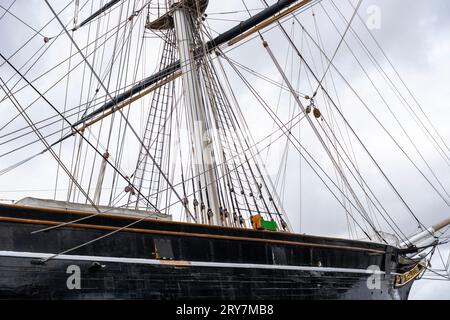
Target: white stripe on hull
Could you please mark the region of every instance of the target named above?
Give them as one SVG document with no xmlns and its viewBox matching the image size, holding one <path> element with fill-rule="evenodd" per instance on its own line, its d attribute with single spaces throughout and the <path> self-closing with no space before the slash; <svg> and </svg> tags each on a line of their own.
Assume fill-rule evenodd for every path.
<svg viewBox="0 0 450 320">
<path fill-rule="evenodd" d="M 52 260 L 65 260 L 78 261 L 101 262 L 122 263 L 137 264 L 156 265 L 173 266 L 183 266 L 232 268 L 266 269 L 290 270 L 299 271 L 332 272 L 366 274 L 385 274 L 385 272 L 371 269 L 359 269 L 341 268 L 319 267 L 298 266 L 280 265 L 256 264 L 234 263 L 209 262 L 197 261 L 188 261 L 166 260 L 147 259 L 135 258 L 111 257 L 75 255 L 59 255 Z M 54 254 L 42 253 L 19 252 L 13 251 L 0 251 L 0 257 L 14 257 L 21 258 L 46 259 L 54 256 Z"/>
</svg>

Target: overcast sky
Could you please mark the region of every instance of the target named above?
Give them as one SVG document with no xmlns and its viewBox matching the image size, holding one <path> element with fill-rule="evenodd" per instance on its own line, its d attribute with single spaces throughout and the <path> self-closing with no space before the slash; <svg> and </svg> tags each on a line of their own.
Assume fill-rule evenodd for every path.
<svg viewBox="0 0 450 320">
<path fill-rule="evenodd" d="M 371 31 L 420 103 L 424 111 L 447 144 L 450 137 L 450 89 L 450 2 L 446 0 L 364 0 L 358 13 L 372 27 Z M 370 116 L 356 97 L 332 68 L 328 76 L 334 75 L 336 94 L 349 121 L 388 176 L 421 221 L 428 226 L 450 216 L 448 205 L 440 198 Z M 435 184 L 430 172 L 391 115 L 390 110 L 397 116 L 421 151 L 431 168 L 436 172 L 445 189 L 450 191 L 450 169 L 409 116 L 403 105 L 389 89 L 354 37 L 349 33 L 346 37 L 349 46 L 359 59 L 368 75 L 382 91 L 380 98 L 344 42 L 335 56 L 334 64 L 357 91 L 375 115 L 381 119 L 389 132 L 398 140 L 412 158 Z M 296 232 L 327 236 L 348 237 L 345 212 L 295 152 L 290 149 L 284 205 Z M 0 52 L 8 56 L 21 46 L 33 32 L 30 28 L 40 29 L 52 16 L 42 0 L 18 0 L 10 11 L 29 23 L 28 27 L 7 14 L 0 22 Z M 417 231 L 417 226 L 405 208 L 361 150 L 356 150 L 361 171 L 398 224 L 409 235 Z M 15 173 L 0 177 L 0 191 L 52 188 L 55 168 L 50 158 L 36 160 Z M 346 26 L 334 10 L 330 0 L 323 0 L 323 8 L 318 4 L 314 9 L 318 26 L 316 30 L 311 9 L 298 16 L 309 32 L 315 36 L 319 33 L 328 57 L 332 56 L 340 38 L 326 14 L 331 14 L 341 33 Z M 229 57 L 279 82 L 280 78 L 258 38 L 228 53 Z M 242 85 L 228 67 L 229 75 L 237 97 L 256 140 L 264 136 L 273 126 L 247 90 L 239 90 Z M 207 11 L 209 28 L 220 33 L 248 16 L 246 12 L 227 14 L 218 13 L 244 10 L 242 0 L 222 1 L 212 0 Z M 450 282 L 424 281 L 415 284 L 410 298 L 423 299 L 450 299 Z M 263 35 L 281 62 L 296 65 L 292 51 L 277 28 Z M 398 86 L 400 82 L 360 21 L 357 17 L 352 25 Z M 306 129 L 302 129 L 302 141 L 323 166 L 330 169 L 329 162 L 313 134 Z M 267 82 L 248 76 L 270 106 L 276 106 L 281 93 Z M 50 51 L 42 66 L 51 66 L 63 56 L 68 56 L 67 38 L 56 50 Z M 321 70 L 320 54 L 311 42 L 301 46 L 310 62 Z M 281 99 L 280 117 L 286 120 L 295 105 L 285 92 Z M 23 63 L 31 51 L 43 43 L 40 39 L 13 59 L 16 64 Z M 333 0 L 348 20 L 353 15 L 347 0 Z M 275 146 L 270 156 L 270 164 L 276 163 L 286 141 Z M 27 155 L 28 150 L 12 159 L 0 159 L 0 170 Z M 301 93 L 313 94 L 305 75 L 298 86 Z M 287 30 L 293 32 L 299 47 L 301 40 L 298 25 L 292 29 L 290 21 L 284 24 Z M 0 199 L 18 199 L 24 197 L 23 193 L 14 194 L 5 192 L 0 194 Z M 249 9 L 259 9 L 264 7 L 260 0 L 246 0 Z M 61 31 L 56 23 L 43 31 L 43 35 L 53 35 Z M 64 86 L 50 93 L 53 100 L 61 102 Z M 7 108 L 1 108 L 1 126 L 10 114 Z M 3 66 L 0 70 L 2 78 L 13 73 Z M 54 0 L 52 4 L 58 9 L 68 2 Z M 37 84 L 42 88 L 47 88 L 51 81 L 43 80 Z M 13 0 L 0 0 L 2 7 L 9 7 Z M 71 20 L 72 9 L 63 16 L 67 23 Z M 41 111 L 34 107 L 33 114 L 38 119 Z M 446 259 L 450 251 L 445 246 L 442 253 Z M 292 66 L 291 75 L 294 80 L 293 73 L 299 71 Z M 269 166 L 269 171 L 273 173 L 278 168 Z M 389 110 L 383 102 L 383 97 L 389 103 Z M 23 102 L 31 100 L 22 95 Z M 440 267 L 439 260 L 432 262 Z M 5 12 L 0 7 L 0 17 Z M 410 96 L 407 101 L 414 104 Z M 154 53 L 150 59 L 157 59 Z M 403 87 L 403 94 L 408 95 Z M 330 116 L 324 109 L 325 116 Z"/>
</svg>

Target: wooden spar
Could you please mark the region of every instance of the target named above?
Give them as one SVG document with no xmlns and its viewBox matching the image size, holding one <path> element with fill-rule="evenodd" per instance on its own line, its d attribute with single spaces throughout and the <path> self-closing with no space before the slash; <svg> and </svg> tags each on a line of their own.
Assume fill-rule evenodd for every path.
<svg viewBox="0 0 450 320">
<path fill-rule="evenodd" d="M 402 243 L 401 242 L 400 247 L 407 248 L 411 246 L 412 245 L 416 245 L 425 241 L 428 241 L 429 239 L 433 239 L 436 235 L 437 232 L 443 229 L 448 226 L 450 226 L 450 218 L 444 220 L 413 236 Z"/>
<path fill-rule="evenodd" d="M 450 225 L 450 218 L 447 219 L 433 226 L 432 228 L 437 231 L 441 230 L 446 227 Z"/>
<path fill-rule="evenodd" d="M 304 0 L 289 8 L 288 8 L 274 16 L 262 22 L 246 32 L 236 37 L 228 42 L 228 46 L 232 46 L 264 28 L 265 28 L 273 23 L 278 21 L 288 15 L 294 12 L 303 7 L 312 1 L 313 0 Z"/>
<path fill-rule="evenodd" d="M 87 128 L 100 121 L 112 114 L 124 108 L 129 105 L 163 86 L 181 76 L 181 70 L 175 73 L 164 79 L 160 82 L 153 86 L 141 92 L 137 95 L 121 103 L 103 114 L 92 120 L 86 123 L 81 127 L 76 129 L 76 131 L 83 132 Z"/>
<path fill-rule="evenodd" d="M 78 25 L 73 28 L 72 31 L 75 31 L 88 23 L 113 6 L 121 0 L 112 0 L 104 5 L 104 6 L 95 12 L 90 16 Z"/>
</svg>

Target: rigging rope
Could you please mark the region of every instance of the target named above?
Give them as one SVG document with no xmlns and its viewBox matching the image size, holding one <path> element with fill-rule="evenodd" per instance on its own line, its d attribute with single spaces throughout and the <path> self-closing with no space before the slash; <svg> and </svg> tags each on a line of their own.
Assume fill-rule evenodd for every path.
<svg viewBox="0 0 450 320">
<path fill-rule="evenodd" d="M 285 131 L 284 135 L 288 136 L 289 140 L 294 146 L 300 154 L 303 156 L 302 149 L 308 156 L 315 165 L 314 167 L 304 156 L 304 158 L 308 165 L 323 183 L 337 201 L 343 206 L 344 210 L 348 211 L 336 195 L 318 173 L 316 167 L 320 169 L 321 171 L 330 181 L 342 194 L 345 198 L 346 196 L 329 176 L 323 169 L 320 165 L 309 153 L 304 147 L 298 139 L 291 135 L 290 131 Z M 230 63 L 234 70 L 239 76 L 244 83 L 250 90 L 255 96 L 264 108 L 266 112 L 270 115 L 275 122 L 279 127 L 278 121 L 280 121 L 277 116 L 272 114 L 265 104 L 261 99 L 258 94 L 248 81 L 239 73 L 239 70 Z M 351 214 L 352 219 L 354 220 L 357 225 L 367 237 L 368 239 L 372 239 L 365 230 L 361 226 Z M 353 204 L 349 198 L 346 198 L 358 212 L 358 213 L 363 214 L 359 211 L 358 207 Z M 298 146 L 293 143 L 292 138 L 299 145 L 301 149 L 300 150 Z M 225 55 L 224 57 L 230 62 Z"/>
<path fill-rule="evenodd" d="M 58 156 L 42 135 L 37 129 L 33 123 L 31 119 L 23 109 L 15 97 L 11 93 L 11 92 L 6 85 L 2 78 L 0 76 L 0 81 L 3 85 L 1 86 L 6 95 L 9 97 L 14 106 L 18 109 L 25 120 L 33 129 L 36 134 L 40 139 L 47 149 L 73 182 L 85 196 L 97 212 L 101 212 L 100 211 L 93 201 L 89 197 L 82 187 L 82 186 L 77 183 L 75 179 L 70 172 L 62 162 Z M 3 55 L 0 52 L 0 58 L 5 59 Z M 6 62 L 11 66 L 9 61 Z"/>
<path fill-rule="evenodd" d="M 345 40 L 345 37 L 349 30 L 354 19 L 355 18 L 362 3 L 362 0 L 359 0 L 357 5 L 351 18 L 343 34 L 342 35 L 338 45 L 331 58 L 329 61 L 328 65 L 322 77 L 319 81 L 318 85 L 315 91 L 314 92 L 313 97 L 315 97 L 316 96 L 318 91 L 321 87 L 322 83 L 324 80 L 336 56 L 342 44 Z"/>
<path fill-rule="evenodd" d="M 435 178 L 439 185 L 443 190 L 448 199 L 445 198 L 442 194 L 432 183 L 424 173 L 420 169 L 411 158 L 410 160 L 419 172 L 433 188 L 436 192 L 444 201 L 450 207 L 450 201 L 449 203 L 450 195 L 437 175 L 418 148 L 416 144 L 408 133 L 405 128 L 400 122 L 398 118 L 395 114 L 384 96 L 380 91 L 367 71 L 363 66 L 361 62 L 357 57 L 346 41 L 344 42 L 353 56 L 356 60 L 358 64 L 361 68 L 380 98 L 386 106 L 389 112 L 393 117 L 399 126 L 406 137 L 425 164 L 430 171 L 433 177 Z M 337 28 L 333 21 L 329 17 L 335 28 Z M 393 137 L 392 138 L 395 143 L 400 147 Z M 402 151 L 405 153 L 407 151 Z M 410 157 L 407 155 L 408 159 Z"/>
<path fill-rule="evenodd" d="M 325 88 L 321 85 L 321 89 L 332 104 L 332 106 L 336 109 L 338 113 L 357 140 L 358 142 L 369 156 L 377 168 L 388 183 L 413 217 L 416 221 L 418 223 L 419 229 L 426 229 L 426 228 L 409 206 L 393 184 L 392 183 L 365 145 L 349 123 L 346 118 L 336 104 L 334 100 Z M 319 79 L 301 53 L 282 25 L 278 22 L 278 26 L 295 50 L 300 59 L 304 62 L 307 68 L 316 80 L 319 83 Z M 351 88 L 354 93 L 368 110 L 371 111 L 353 88 L 344 77 L 340 71 L 331 63 L 334 69 L 347 85 Z M 314 40 L 303 25 L 299 20 L 295 14 L 293 17 L 299 25 L 303 28 L 310 39 L 312 39 L 315 44 L 319 49 L 325 58 L 329 59 L 320 47 Z M 381 123 L 378 124 L 382 125 Z"/>
<path fill-rule="evenodd" d="M 28 83 L 31 88 L 66 122 L 71 126 L 72 125 L 66 117 L 60 113 L 58 109 L 54 107 L 54 105 L 32 84 L 16 69 L 12 63 L 8 60 L 0 52 L 0 57 L 17 73 L 21 76 L 24 81 Z M 81 133 L 80 135 L 95 151 L 101 155 L 104 155 L 100 151 L 93 146 Z M 50 151 L 53 155 L 52 145 L 48 145 L 46 142 L 46 151 Z M 82 189 L 76 180 L 74 181 L 73 182 L 81 191 Z M 88 201 L 92 203 L 88 195 L 83 191 L 82 191 Z M 4 91 L 12 98 L 14 97 L 11 92 Z M 118 171 L 117 167 L 116 169 L 108 160 L 108 163 L 113 169 Z M 21 107 L 20 110 L 24 116 L 26 115 L 25 111 Z M 40 137 L 42 141 L 46 141 L 44 137 Z M 120 173 L 125 180 L 127 180 L 125 176 L 121 173 Z M 71 173 L 68 172 L 69 177 L 72 177 Z M 34 124 L 30 123 L 30 127 L 31 125 L 35 128 Z M 7 84 L 4 83 L 5 89 Z M 94 207 L 96 207 L 94 203 Z M 38 132 L 40 131 L 35 131 Z"/>
<path fill-rule="evenodd" d="M 101 86 L 111 99 L 113 98 L 104 84 L 82 52 L 69 33 L 57 14 L 47 0 L 45 0 L 46 4 L 50 9 L 69 38 L 74 45 L 78 52 L 85 62 L 91 71 L 94 76 L 98 81 Z M 127 119 L 126 119 L 121 110 L 119 110 L 120 115 L 124 118 L 125 122 L 129 127 L 140 143 L 141 145 L 143 144 L 141 140 L 136 132 Z M 157 168 L 169 185 L 172 186 L 172 183 L 168 179 L 160 167 L 156 165 Z M 176 190 L 173 189 L 173 191 L 179 200 L 181 200 L 181 198 Z M 127 177 L 121 174 L 125 181 L 128 181 Z M 155 162 L 152 156 L 149 154 L 150 159 Z M 111 163 L 110 166 L 114 167 Z M 148 154 L 150 152 L 147 150 Z M 158 211 L 156 207 L 154 208 Z"/>
</svg>

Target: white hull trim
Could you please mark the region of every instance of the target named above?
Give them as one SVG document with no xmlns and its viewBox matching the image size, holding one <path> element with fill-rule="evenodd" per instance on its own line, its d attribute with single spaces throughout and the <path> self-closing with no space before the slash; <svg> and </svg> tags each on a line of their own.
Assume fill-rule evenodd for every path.
<svg viewBox="0 0 450 320">
<path fill-rule="evenodd" d="M 324 272 L 328 273 L 333 272 L 363 274 L 378 274 L 385 275 L 384 271 L 377 270 L 371 268 L 367 269 L 332 268 L 328 267 L 316 267 L 300 266 L 278 265 L 255 264 L 233 263 L 210 262 L 194 261 L 185 261 L 167 260 L 147 259 L 133 258 L 113 257 L 95 256 L 73 255 L 59 255 L 51 260 L 68 260 L 73 261 L 96 262 L 124 263 L 133 264 L 157 265 L 170 266 L 203 267 L 230 268 L 264 269 L 292 270 L 297 271 L 303 271 Z M 55 254 L 41 253 L 37 253 L 10 251 L 0 251 L 0 257 L 28 258 L 33 259 L 45 259 L 53 257 Z"/>
</svg>

